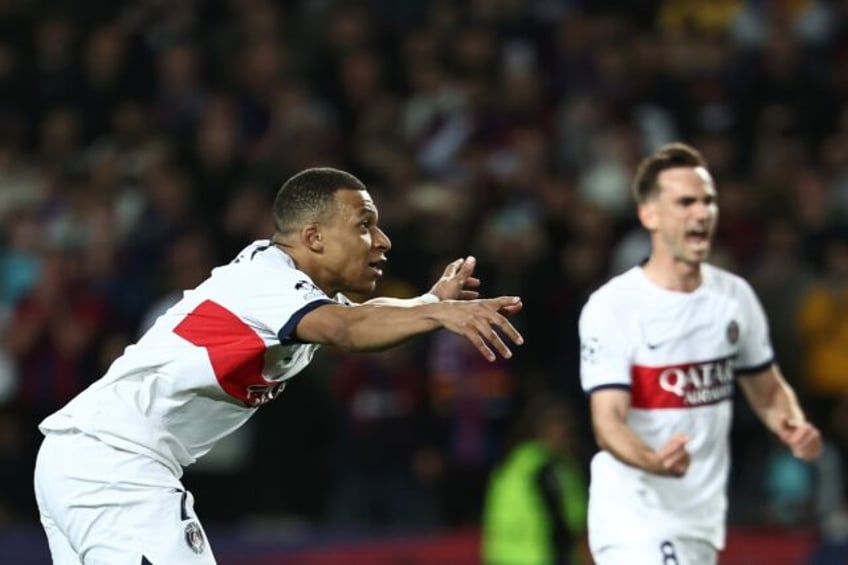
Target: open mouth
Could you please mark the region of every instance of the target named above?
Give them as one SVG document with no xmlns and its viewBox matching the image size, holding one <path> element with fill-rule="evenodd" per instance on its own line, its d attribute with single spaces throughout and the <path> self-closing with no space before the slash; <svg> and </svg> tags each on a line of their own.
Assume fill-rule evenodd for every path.
<svg viewBox="0 0 848 565">
<path fill-rule="evenodd" d="M 685 238 L 688 243 L 698 246 L 703 246 L 708 244 L 709 240 L 710 234 L 708 230 L 704 228 L 697 228 L 695 229 L 687 230 L 685 234 Z"/>
<path fill-rule="evenodd" d="M 378 277 L 383 277 L 383 266 L 386 260 L 379 260 L 372 262 L 368 263 L 369 269 Z"/>
</svg>

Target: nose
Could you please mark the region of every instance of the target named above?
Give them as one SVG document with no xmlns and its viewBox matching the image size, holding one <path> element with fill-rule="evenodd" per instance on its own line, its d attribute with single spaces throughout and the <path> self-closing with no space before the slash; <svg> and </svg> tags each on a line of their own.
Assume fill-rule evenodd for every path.
<svg viewBox="0 0 848 565">
<path fill-rule="evenodd" d="M 374 239 L 374 246 L 379 249 L 383 251 L 389 251 L 392 247 L 390 238 L 380 228 L 376 228 L 376 236 Z"/>
<path fill-rule="evenodd" d="M 702 220 L 707 220 L 714 215 L 716 208 L 715 204 L 710 202 L 698 202 L 694 207 L 694 212 L 697 219 Z"/>
</svg>

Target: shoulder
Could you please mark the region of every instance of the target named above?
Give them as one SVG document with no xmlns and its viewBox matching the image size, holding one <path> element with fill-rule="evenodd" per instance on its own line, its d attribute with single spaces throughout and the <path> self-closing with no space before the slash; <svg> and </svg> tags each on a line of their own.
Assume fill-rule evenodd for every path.
<svg viewBox="0 0 848 565">
<path fill-rule="evenodd" d="M 704 264 L 702 267 L 704 275 L 704 279 L 709 288 L 724 294 L 753 296 L 755 293 L 750 283 L 742 277 L 723 268 L 710 264 Z"/>
<path fill-rule="evenodd" d="M 291 258 L 268 240 L 257 240 L 248 245 L 240 251 L 230 263 L 220 266 L 212 272 L 229 273 L 254 273 L 261 271 L 280 273 L 289 273 L 294 277 L 308 277 L 299 271 Z"/>
<path fill-rule="evenodd" d="M 231 262 L 213 269 L 212 276 L 213 285 L 229 287 L 235 293 L 243 295 L 256 294 L 274 296 L 283 296 L 288 295 L 306 301 L 322 298 L 329 299 L 307 274 L 299 269 L 288 255 L 267 240 L 258 240 L 245 247 Z M 344 298 L 340 295 L 331 299 L 344 304 Z"/>
<path fill-rule="evenodd" d="M 632 300 L 633 296 L 638 294 L 643 282 L 640 267 L 635 267 L 631 269 L 613 277 L 590 294 L 587 304 L 614 304 L 619 302 Z"/>
<path fill-rule="evenodd" d="M 643 286 L 642 276 L 638 266 L 610 279 L 591 293 L 581 312 L 581 319 L 586 320 L 593 319 L 614 318 L 614 313 L 629 312 L 635 304 L 639 303 L 638 297 Z"/>
</svg>

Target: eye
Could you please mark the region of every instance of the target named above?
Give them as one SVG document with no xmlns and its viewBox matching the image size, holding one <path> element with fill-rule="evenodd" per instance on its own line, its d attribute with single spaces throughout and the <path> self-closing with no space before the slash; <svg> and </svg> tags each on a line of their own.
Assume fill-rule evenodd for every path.
<svg viewBox="0 0 848 565">
<path fill-rule="evenodd" d="M 370 229 L 372 225 L 372 222 L 369 220 L 364 220 L 358 225 L 364 229 Z"/>
</svg>

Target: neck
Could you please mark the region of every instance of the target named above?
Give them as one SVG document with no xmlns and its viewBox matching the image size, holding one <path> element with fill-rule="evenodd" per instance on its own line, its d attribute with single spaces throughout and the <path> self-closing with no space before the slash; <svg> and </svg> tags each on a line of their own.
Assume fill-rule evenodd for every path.
<svg viewBox="0 0 848 565">
<path fill-rule="evenodd" d="M 642 268 L 650 281 L 667 290 L 682 292 L 694 292 L 702 283 L 701 263 L 690 263 L 672 259 L 665 260 L 653 254 Z"/>
<path fill-rule="evenodd" d="M 295 264 L 296 267 L 301 270 L 300 263 L 295 256 L 294 250 L 293 246 L 290 245 L 281 240 L 279 234 L 274 234 L 270 240 L 273 245 L 278 249 L 290 257 Z"/>
<path fill-rule="evenodd" d="M 298 270 L 308 275 L 314 284 L 330 297 L 335 296 L 339 291 L 333 285 L 327 284 L 328 277 L 325 275 L 326 271 L 318 262 L 317 263 L 305 248 L 288 242 L 278 233 L 271 237 L 271 242 L 282 252 L 289 256 Z"/>
</svg>

